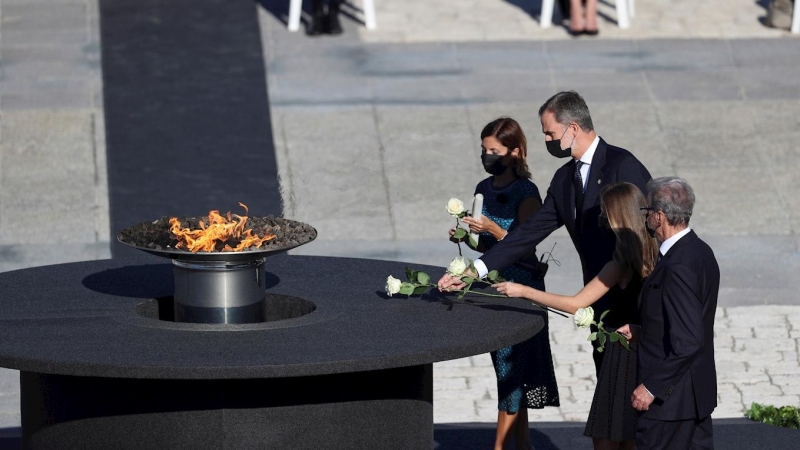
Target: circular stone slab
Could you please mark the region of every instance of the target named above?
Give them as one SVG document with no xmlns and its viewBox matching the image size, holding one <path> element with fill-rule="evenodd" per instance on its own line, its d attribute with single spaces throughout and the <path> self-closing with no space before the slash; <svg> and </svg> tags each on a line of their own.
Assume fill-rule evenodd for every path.
<svg viewBox="0 0 800 450">
<path fill-rule="evenodd" d="M 488 352 L 525 340 L 543 329 L 545 313 L 525 300 L 469 296 L 459 301 L 455 295 L 434 293 L 408 298 L 404 296 L 387 297 L 383 290 L 387 275 L 403 278 L 405 263 L 329 257 L 281 256 L 270 259 L 267 268 L 267 293 L 303 298 L 316 306 L 314 312 L 292 319 L 244 325 L 173 324 L 138 315 L 137 304 L 173 295 L 172 265 L 144 254 L 141 259 L 91 261 L 0 273 L 0 367 L 49 374 L 108 377 L 182 379 L 212 379 L 292 377 L 354 372 L 426 364 Z M 437 279 L 445 269 L 426 266 L 414 266 Z"/>
</svg>

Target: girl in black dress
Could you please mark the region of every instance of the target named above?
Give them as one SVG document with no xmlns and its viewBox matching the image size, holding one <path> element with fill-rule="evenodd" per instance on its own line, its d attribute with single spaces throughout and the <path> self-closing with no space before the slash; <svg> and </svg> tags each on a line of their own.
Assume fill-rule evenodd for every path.
<svg viewBox="0 0 800 450">
<path fill-rule="evenodd" d="M 603 322 L 608 331 L 614 331 L 624 324 L 639 324 L 638 297 L 643 279 L 651 273 L 655 265 L 658 252 L 657 242 L 647 234 L 642 208 L 647 206 L 645 197 L 635 185 L 628 183 L 618 183 L 605 187 L 601 193 L 601 221 L 615 233 L 616 245 L 612 261 L 608 262 L 597 276 L 593 279 L 575 296 L 564 296 L 537 290 L 531 287 L 509 282 L 495 285 L 498 291 L 512 297 L 526 298 L 540 304 L 574 314 L 578 309 L 591 305 L 609 292 L 611 300 L 609 311 Z M 636 414 L 630 401 L 630 395 L 636 387 L 636 344 L 632 343 L 629 350 L 618 344 L 607 345 L 600 370 L 590 413 L 584 433 L 588 437 L 593 437 L 594 449 L 634 449 Z"/>
</svg>

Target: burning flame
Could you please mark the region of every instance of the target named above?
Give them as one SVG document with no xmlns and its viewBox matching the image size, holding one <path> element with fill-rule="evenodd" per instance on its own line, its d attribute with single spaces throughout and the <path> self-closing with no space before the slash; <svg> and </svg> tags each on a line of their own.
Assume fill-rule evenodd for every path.
<svg viewBox="0 0 800 450">
<path fill-rule="evenodd" d="M 246 205 L 240 202 L 238 204 L 245 209 L 245 215 L 242 216 L 228 212 L 227 217 L 220 215 L 218 210 L 211 210 L 206 220 L 200 220 L 200 229 L 182 228 L 180 220 L 176 217 L 169 218 L 170 230 L 178 241 L 176 248 L 188 250 L 194 253 L 199 251 L 210 252 L 215 251 L 217 243 L 226 242 L 230 239 L 240 241 L 236 248 L 226 244 L 221 251 L 226 252 L 239 251 L 252 247 L 259 247 L 264 243 L 277 237 L 271 234 L 261 237 L 253 234 L 251 229 L 244 229 L 248 219 L 247 215 L 249 211 Z"/>
</svg>

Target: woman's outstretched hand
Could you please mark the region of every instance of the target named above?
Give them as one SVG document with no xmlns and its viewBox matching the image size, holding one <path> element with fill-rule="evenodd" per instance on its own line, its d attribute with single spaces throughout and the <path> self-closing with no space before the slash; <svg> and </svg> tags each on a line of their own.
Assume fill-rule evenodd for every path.
<svg viewBox="0 0 800 450">
<path fill-rule="evenodd" d="M 467 216 L 460 220 L 469 226 L 470 231 L 476 234 L 484 232 L 493 232 L 496 228 L 500 228 L 497 224 L 490 219 L 484 216 L 477 218 L 471 216 Z"/>
<path fill-rule="evenodd" d="M 492 287 L 494 287 L 499 293 L 507 295 L 509 297 L 524 297 L 525 291 L 525 286 L 512 282 L 503 282 L 501 283 L 493 284 Z"/>
</svg>

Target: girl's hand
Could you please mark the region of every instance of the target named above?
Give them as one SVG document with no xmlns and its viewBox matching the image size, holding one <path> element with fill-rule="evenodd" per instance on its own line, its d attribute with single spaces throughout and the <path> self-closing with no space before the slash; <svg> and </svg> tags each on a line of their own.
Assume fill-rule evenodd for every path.
<svg viewBox="0 0 800 450">
<path fill-rule="evenodd" d="M 525 286 L 517 283 L 509 282 L 504 282 L 492 285 L 499 293 L 507 295 L 509 297 L 524 297 L 525 291 Z"/>
<path fill-rule="evenodd" d="M 636 325 L 626 324 L 616 330 L 617 333 L 623 336 L 630 342 L 635 341 L 638 336 L 639 332 L 639 326 Z"/>
<path fill-rule="evenodd" d="M 491 233 L 497 230 L 500 227 L 490 219 L 484 216 L 477 218 L 468 216 L 461 219 L 463 223 L 467 224 L 469 228 L 472 233 L 490 232 Z"/>
</svg>

